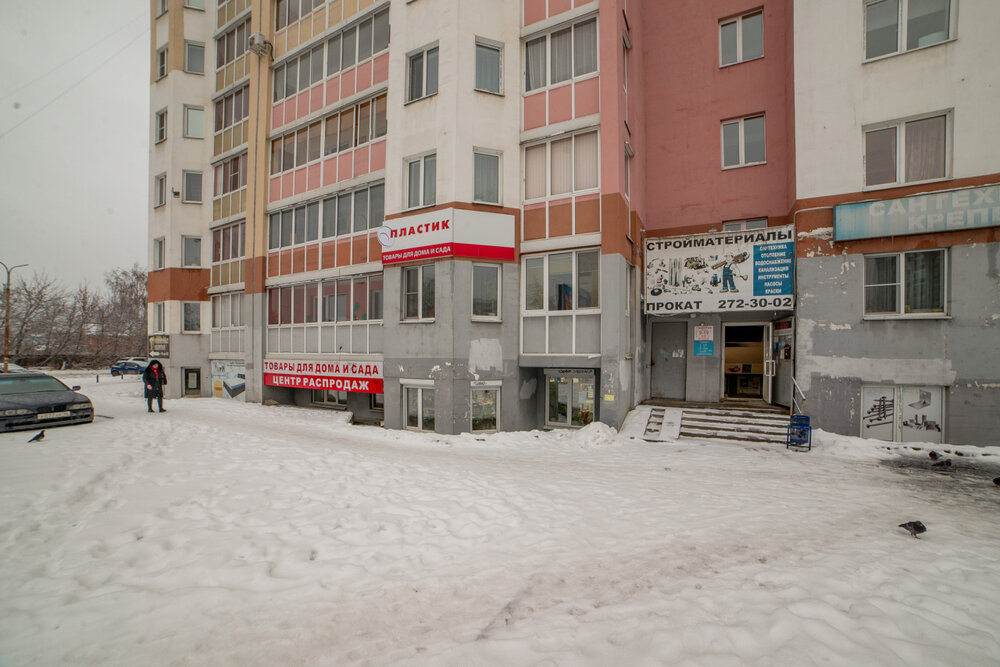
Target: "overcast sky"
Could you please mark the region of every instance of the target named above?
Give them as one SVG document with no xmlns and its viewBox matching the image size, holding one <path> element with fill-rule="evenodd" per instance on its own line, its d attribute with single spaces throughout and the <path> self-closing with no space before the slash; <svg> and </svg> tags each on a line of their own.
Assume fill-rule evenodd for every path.
<svg viewBox="0 0 1000 667">
<path fill-rule="evenodd" d="M 30 279 L 31 271 L 43 272 L 72 289 L 85 282 L 94 288 L 104 288 L 104 273 L 113 268 L 147 264 L 146 242 L 148 187 L 149 116 L 149 2 L 145 0 L 101 0 L 97 2 L 0 0 L 0 260 L 8 265 L 31 264 L 13 275 Z"/>
</svg>

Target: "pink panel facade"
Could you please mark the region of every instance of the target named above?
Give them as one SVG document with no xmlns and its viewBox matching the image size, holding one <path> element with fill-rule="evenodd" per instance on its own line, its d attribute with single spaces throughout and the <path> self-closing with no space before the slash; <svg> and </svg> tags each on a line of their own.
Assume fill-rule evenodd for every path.
<svg viewBox="0 0 1000 667">
<path fill-rule="evenodd" d="M 359 91 L 364 90 L 372 86 L 372 62 L 370 60 L 356 67 L 356 90 Z"/>
<path fill-rule="evenodd" d="M 307 190 L 311 190 L 321 187 L 321 179 L 322 167 L 321 163 L 318 162 L 307 167 Z"/>
<path fill-rule="evenodd" d="M 526 26 L 536 23 L 543 20 L 547 17 L 547 0 L 524 0 L 523 11 L 523 19 Z"/>
<path fill-rule="evenodd" d="M 377 171 L 385 168 L 386 144 L 385 139 L 371 144 L 371 171 Z"/>
<path fill-rule="evenodd" d="M 326 83 L 326 104 L 329 105 L 335 104 L 340 98 L 340 76 L 338 75 L 330 78 Z"/>
<path fill-rule="evenodd" d="M 323 84 L 319 84 L 309 90 L 310 100 L 310 113 L 314 113 L 323 108 L 324 104 L 323 94 L 324 92 L 324 88 Z"/>
<path fill-rule="evenodd" d="M 599 99 L 600 97 L 600 91 L 599 78 L 594 77 L 574 84 L 574 117 L 582 117 L 594 114 L 599 113 L 600 109 Z"/>
<path fill-rule="evenodd" d="M 322 186 L 328 186 L 337 182 L 337 163 L 338 161 L 336 157 L 332 157 L 323 161 L 323 171 Z"/>
<path fill-rule="evenodd" d="M 357 177 L 365 174 L 369 172 L 369 146 L 358 147 L 354 152 L 354 176 Z"/>
<path fill-rule="evenodd" d="M 543 92 L 524 97 L 524 130 L 529 130 L 544 126 L 546 123 L 546 93 Z"/>
<path fill-rule="evenodd" d="M 349 97 L 355 94 L 356 90 L 355 84 L 356 80 L 356 73 L 355 69 L 345 71 L 341 73 L 341 98 Z"/>
<path fill-rule="evenodd" d="M 284 123 L 284 102 L 273 105 L 272 111 L 272 119 L 271 128 L 274 129 L 278 127 Z"/>
<path fill-rule="evenodd" d="M 293 194 L 303 194 L 307 189 L 307 177 L 306 168 L 302 167 L 294 171 L 294 177 Z"/>
<path fill-rule="evenodd" d="M 348 180 L 352 177 L 353 169 L 353 154 L 350 152 L 338 156 L 338 181 Z"/>
<path fill-rule="evenodd" d="M 555 16 L 571 9 L 572 5 L 571 0 L 549 0 L 548 7 L 548 13 L 549 17 Z"/>
<path fill-rule="evenodd" d="M 573 118 L 573 84 L 568 84 L 557 88 L 551 89 L 548 93 L 548 123 L 552 124 L 569 120 Z"/>
<path fill-rule="evenodd" d="M 388 80 L 389 62 L 388 52 L 375 58 L 373 62 L 373 78 L 372 76 L 373 85 L 377 85 Z"/>
</svg>

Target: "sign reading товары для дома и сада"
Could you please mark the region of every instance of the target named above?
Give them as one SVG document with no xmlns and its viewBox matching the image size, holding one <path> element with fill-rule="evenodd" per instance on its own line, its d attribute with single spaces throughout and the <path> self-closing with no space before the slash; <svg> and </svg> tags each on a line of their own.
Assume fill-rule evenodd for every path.
<svg viewBox="0 0 1000 667">
<path fill-rule="evenodd" d="M 792 225 L 748 231 L 729 232 L 646 240 L 646 314 L 656 314 L 773 310 L 790 310 L 794 305 L 793 282 L 794 244 Z"/>
</svg>

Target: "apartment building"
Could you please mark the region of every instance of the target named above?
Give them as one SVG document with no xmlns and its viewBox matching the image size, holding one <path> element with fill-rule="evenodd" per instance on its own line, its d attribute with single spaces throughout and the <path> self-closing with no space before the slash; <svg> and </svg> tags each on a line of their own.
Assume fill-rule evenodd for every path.
<svg viewBox="0 0 1000 667">
<path fill-rule="evenodd" d="M 151 99 L 167 118 L 201 108 L 200 132 L 157 134 L 151 152 L 154 198 L 150 222 L 150 351 L 167 366 L 169 396 L 196 395 L 352 410 L 356 420 L 444 433 L 587 425 L 598 418 L 617 427 L 640 394 L 638 298 L 642 227 L 635 143 L 643 124 L 626 77 L 635 68 L 626 2 L 553 0 L 514 2 L 399 0 L 229 0 L 210 7 L 193 0 L 154 1 Z M 215 72 L 184 69 L 174 52 L 195 43 L 215 59 Z M 161 180 L 166 192 L 194 172 L 204 179 L 204 195 L 157 198 Z"/>
<path fill-rule="evenodd" d="M 887 440 L 996 445 L 1000 422 L 1000 334 L 1000 175 L 994 114 L 1000 99 L 996 67 L 988 55 L 1000 17 L 1000 4 L 952 0 L 874 0 L 846 3 L 795 2 L 795 114 L 797 270 L 798 284 L 796 376 L 815 424 L 829 431 Z"/>
</svg>

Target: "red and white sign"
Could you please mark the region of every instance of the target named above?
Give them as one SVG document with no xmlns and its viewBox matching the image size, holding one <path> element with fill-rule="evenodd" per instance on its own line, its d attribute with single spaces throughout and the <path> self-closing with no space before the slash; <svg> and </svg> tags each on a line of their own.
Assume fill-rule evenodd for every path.
<svg viewBox="0 0 1000 667">
<path fill-rule="evenodd" d="M 263 385 L 301 389 L 322 389 L 366 393 L 383 393 L 383 371 L 382 362 L 368 361 L 316 361 L 264 360 Z"/>
<path fill-rule="evenodd" d="M 710 325 L 700 325 L 694 327 L 694 341 L 714 341 L 714 326 Z"/>
<path fill-rule="evenodd" d="M 500 260 L 514 260 L 514 216 L 510 215 L 449 208 L 411 215 L 386 221 L 387 234 L 380 234 L 379 239 L 383 246 L 382 255 L 383 265 L 454 256 Z"/>
</svg>

